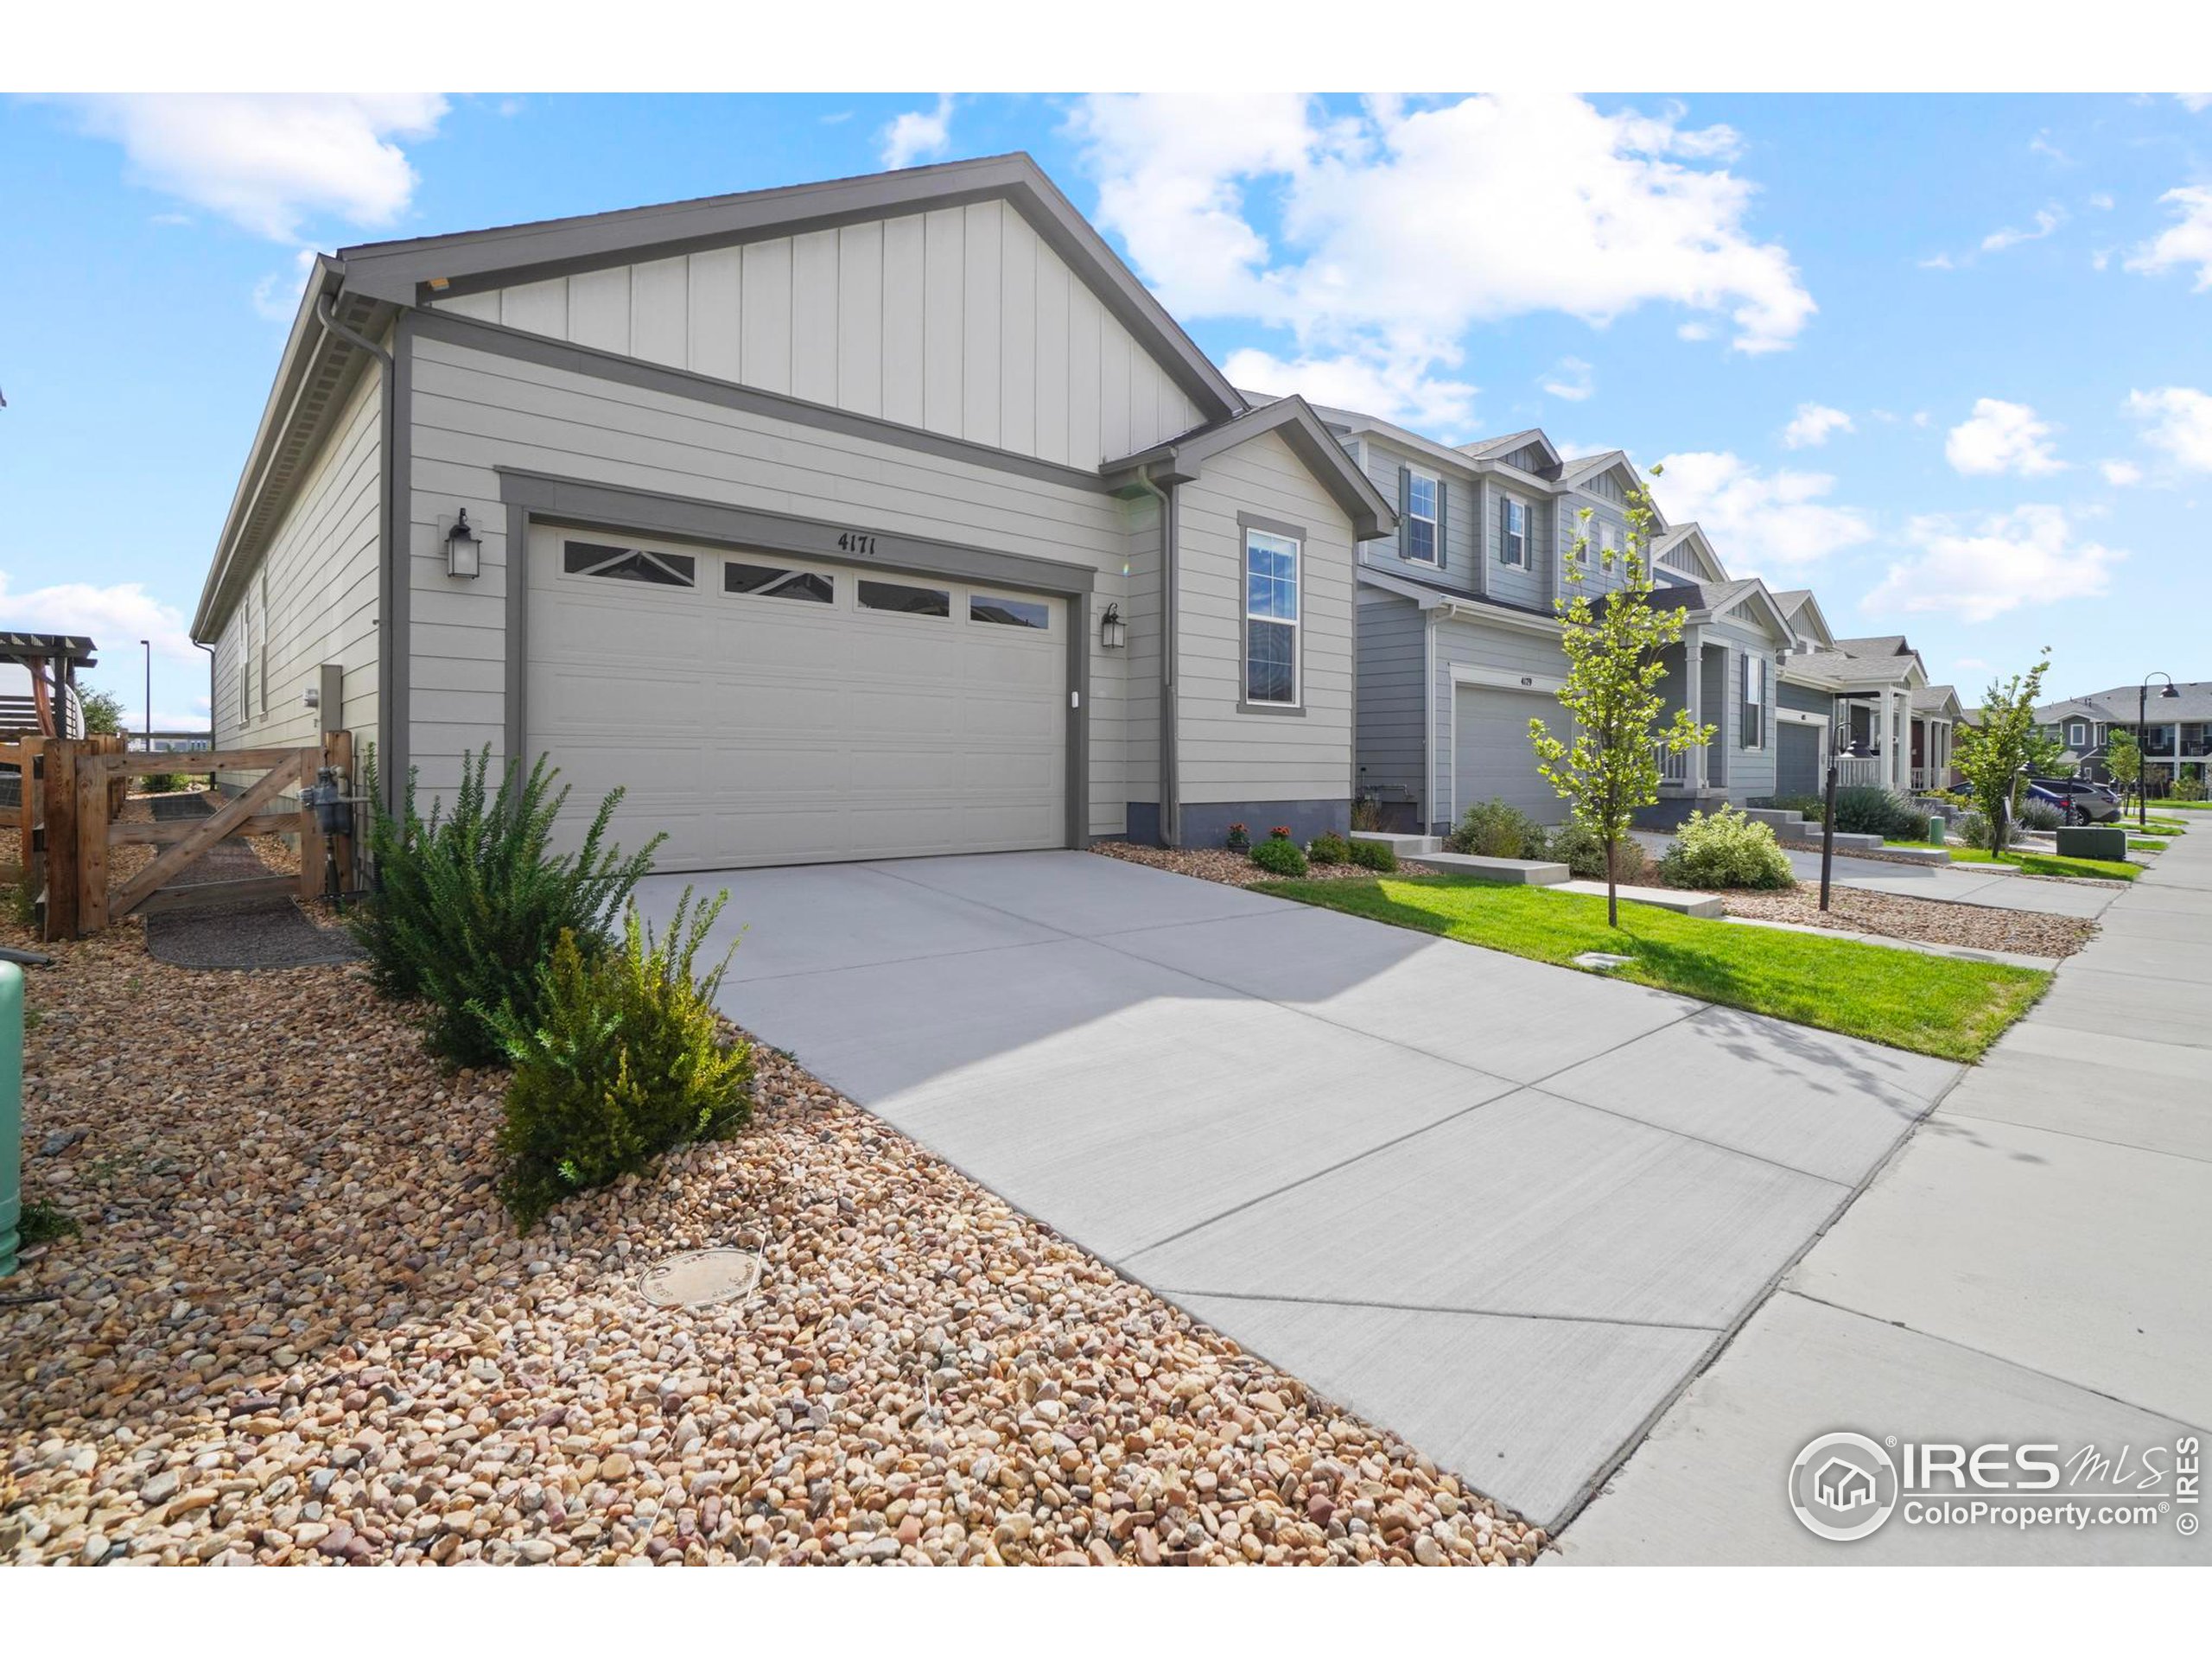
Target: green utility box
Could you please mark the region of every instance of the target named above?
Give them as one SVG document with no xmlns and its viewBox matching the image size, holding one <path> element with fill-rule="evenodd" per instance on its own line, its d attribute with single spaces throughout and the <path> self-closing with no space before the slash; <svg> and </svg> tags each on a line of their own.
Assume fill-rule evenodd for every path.
<svg viewBox="0 0 2212 1659">
<path fill-rule="evenodd" d="M 1941 848 L 1947 845 L 1948 836 L 1948 821 L 1942 814 L 1931 814 L 1929 820 L 1927 839 L 1929 845 Z"/>
<path fill-rule="evenodd" d="M 2062 827 L 2056 832 L 2056 853 L 2063 857 L 2095 859 L 2123 863 L 2126 854 L 2126 832 L 2123 828 L 2103 826 Z"/>
</svg>

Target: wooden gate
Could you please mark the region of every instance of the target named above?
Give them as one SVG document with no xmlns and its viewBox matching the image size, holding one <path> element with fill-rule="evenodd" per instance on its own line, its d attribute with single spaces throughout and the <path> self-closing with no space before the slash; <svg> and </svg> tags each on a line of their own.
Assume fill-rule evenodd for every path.
<svg viewBox="0 0 2212 1659">
<path fill-rule="evenodd" d="M 25 879 L 42 898 L 44 938 L 84 938 L 128 915 L 292 893 L 310 899 L 325 891 L 327 855 L 334 852 L 343 890 L 356 888 L 353 836 L 335 836 L 327 844 L 310 809 L 278 810 L 279 798 L 314 783 L 318 767 L 336 766 L 354 784 L 350 734 L 327 734 L 321 747 L 137 753 L 122 752 L 119 740 L 27 740 L 44 743 L 36 768 L 37 850 L 43 869 L 25 866 Z M 118 822 L 131 777 L 177 772 L 184 764 L 198 772 L 261 773 L 259 779 L 205 818 L 147 823 Z M 167 885 L 202 854 L 227 837 L 287 834 L 299 836 L 302 872 L 176 887 Z M 120 885 L 111 884 L 110 849 L 132 843 L 161 849 L 143 870 Z M 33 769 L 25 770 L 24 823 L 33 810 Z"/>
</svg>

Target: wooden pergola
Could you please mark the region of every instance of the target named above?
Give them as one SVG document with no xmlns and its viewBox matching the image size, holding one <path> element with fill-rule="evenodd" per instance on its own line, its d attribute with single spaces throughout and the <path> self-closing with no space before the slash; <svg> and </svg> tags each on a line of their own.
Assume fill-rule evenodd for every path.
<svg viewBox="0 0 2212 1659">
<path fill-rule="evenodd" d="M 51 739 L 68 735 L 63 727 L 67 692 L 75 688 L 77 670 L 96 666 L 94 641 L 86 637 L 10 632 L 0 632 L 0 662 L 20 663 L 29 673 L 39 734 Z"/>
</svg>

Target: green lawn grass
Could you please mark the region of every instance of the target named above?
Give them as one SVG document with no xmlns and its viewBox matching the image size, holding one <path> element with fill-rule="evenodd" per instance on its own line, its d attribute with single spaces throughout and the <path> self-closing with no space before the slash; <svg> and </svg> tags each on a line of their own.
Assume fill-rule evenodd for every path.
<svg viewBox="0 0 2212 1659">
<path fill-rule="evenodd" d="M 1598 950 L 1632 958 L 1611 975 L 1657 988 L 1961 1062 L 1975 1059 L 2043 994 L 2050 976 L 2040 971 L 1922 954 L 1834 938 L 1732 925 L 1623 901 L 1620 930 L 1608 928 L 1602 898 L 1436 877 L 1387 877 L 1369 880 L 1270 882 L 1256 890 L 1554 964 L 1568 967 L 1580 953 Z"/>
<path fill-rule="evenodd" d="M 2133 880 L 2142 867 L 2118 861 L 2057 856 L 2012 850 L 1997 858 L 1983 849 L 1952 849 L 1952 861 L 1965 863 L 2006 863 L 2031 874 L 2072 878 Z"/>
<path fill-rule="evenodd" d="M 2127 840 L 2126 844 L 2130 850 L 2159 852 L 2166 849 L 2168 843 L 2166 840 L 2131 836 Z"/>
<path fill-rule="evenodd" d="M 2196 802 L 2153 798 L 2148 804 L 2152 810 L 2175 810 L 2187 811 L 2212 811 L 2212 802 L 2199 801 Z"/>
</svg>

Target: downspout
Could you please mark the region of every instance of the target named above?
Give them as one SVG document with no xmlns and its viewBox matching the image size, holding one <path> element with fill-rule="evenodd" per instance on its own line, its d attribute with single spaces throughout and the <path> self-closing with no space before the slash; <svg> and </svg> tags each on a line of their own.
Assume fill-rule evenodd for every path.
<svg viewBox="0 0 2212 1659">
<path fill-rule="evenodd" d="M 1149 462 L 1137 467 L 1135 481 L 1158 501 L 1160 507 L 1160 596 L 1159 792 L 1160 834 L 1165 846 L 1180 846 L 1179 790 L 1176 750 L 1177 711 L 1174 667 L 1177 618 L 1175 601 L 1175 559 L 1177 518 L 1174 495 L 1152 480 Z"/>
<path fill-rule="evenodd" d="M 380 372 L 379 518 L 378 727 L 377 754 L 381 790 L 388 810 L 399 799 L 404 781 L 393 777 L 395 710 L 402 702 L 396 684 L 402 658 L 395 618 L 400 560 L 394 541 L 396 480 L 391 474 L 397 455 L 397 403 L 393 353 L 337 320 L 327 289 L 316 298 L 316 320 L 329 334 L 368 353 L 378 364 Z M 335 716 L 342 727 L 345 715 L 341 706 Z"/>
</svg>

